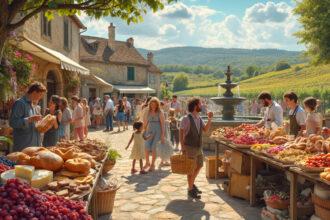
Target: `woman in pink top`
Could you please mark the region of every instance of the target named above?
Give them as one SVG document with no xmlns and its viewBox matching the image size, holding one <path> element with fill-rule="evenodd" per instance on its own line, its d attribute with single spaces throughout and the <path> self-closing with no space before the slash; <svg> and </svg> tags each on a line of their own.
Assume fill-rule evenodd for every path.
<svg viewBox="0 0 330 220">
<path fill-rule="evenodd" d="M 85 124 L 84 111 L 80 103 L 80 99 L 76 96 L 74 96 L 71 98 L 72 102 L 73 111 L 72 118 L 72 122 L 74 126 L 74 135 L 75 139 L 78 139 L 83 140 L 84 138 L 84 128 Z"/>
</svg>

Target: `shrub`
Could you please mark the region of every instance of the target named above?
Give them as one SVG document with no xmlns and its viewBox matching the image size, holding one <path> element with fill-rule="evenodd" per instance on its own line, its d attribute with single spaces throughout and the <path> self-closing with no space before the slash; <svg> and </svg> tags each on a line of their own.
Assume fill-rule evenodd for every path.
<svg viewBox="0 0 330 220">
<path fill-rule="evenodd" d="M 173 91 L 180 91 L 185 90 L 188 86 L 188 78 L 186 74 L 179 74 L 176 76 L 175 77 L 173 81 Z"/>
<path fill-rule="evenodd" d="M 284 61 L 279 61 L 281 62 L 276 63 L 275 67 L 275 71 L 279 71 L 283 70 L 288 69 L 291 67 L 288 63 Z"/>
</svg>

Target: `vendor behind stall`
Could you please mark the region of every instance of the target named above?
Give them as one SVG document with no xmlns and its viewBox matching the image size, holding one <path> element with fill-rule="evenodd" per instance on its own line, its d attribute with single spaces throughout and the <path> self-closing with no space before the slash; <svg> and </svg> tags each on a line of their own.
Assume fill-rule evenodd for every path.
<svg viewBox="0 0 330 220">
<path fill-rule="evenodd" d="M 271 94 L 267 92 L 263 92 L 259 94 L 258 99 L 264 107 L 266 107 L 263 118 L 257 125 L 261 127 L 262 126 L 266 126 L 264 127 L 270 129 L 274 128 L 281 127 L 283 122 L 283 110 L 281 106 L 276 102 L 272 100 Z"/>
<path fill-rule="evenodd" d="M 305 112 L 303 109 L 298 103 L 298 96 L 293 92 L 288 92 L 284 94 L 283 98 L 286 104 L 290 110 L 289 111 L 290 131 L 290 135 L 294 135 L 296 136 L 301 135 L 303 130 L 305 129 L 306 125 L 305 126 L 306 116 Z"/>
<path fill-rule="evenodd" d="M 30 85 L 26 94 L 20 99 L 16 100 L 13 106 L 9 121 L 10 125 L 13 129 L 13 139 L 14 143 L 13 150 L 16 151 L 20 151 L 27 147 L 32 146 L 40 146 L 41 143 L 40 134 L 35 127 L 35 122 L 39 121 L 42 117 L 40 113 L 40 108 L 37 104 L 43 97 L 47 90 L 43 84 L 39 82 L 35 82 Z"/>
</svg>

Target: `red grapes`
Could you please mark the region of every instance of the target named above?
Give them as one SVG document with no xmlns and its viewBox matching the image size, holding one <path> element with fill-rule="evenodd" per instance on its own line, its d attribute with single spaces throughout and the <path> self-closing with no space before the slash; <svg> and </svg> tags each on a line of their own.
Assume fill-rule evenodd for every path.
<svg viewBox="0 0 330 220">
<path fill-rule="evenodd" d="M 46 194 L 41 192 L 37 189 L 32 188 L 27 184 L 17 179 L 9 179 L 6 184 L 0 187 L 0 220 L 37 220 L 49 220 L 53 219 L 60 220 L 92 220 L 92 218 L 85 209 L 84 202 L 78 201 L 68 200 L 62 197 Z"/>
</svg>

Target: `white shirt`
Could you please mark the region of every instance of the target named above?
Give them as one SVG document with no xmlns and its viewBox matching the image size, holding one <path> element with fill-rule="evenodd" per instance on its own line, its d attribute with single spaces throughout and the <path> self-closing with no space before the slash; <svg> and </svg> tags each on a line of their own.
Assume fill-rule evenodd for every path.
<svg viewBox="0 0 330 220">
<path fill-rule="evenodd" d="M 115 109 L 114 108 L 114 104 L 112 100 L 110 99 L 108 99 L 108 101 L 106 103 L 105 109 L 104 110 L 105 112 L 111 110 Z"/>
<path fill-rule="evenodd" d="M 277 127 L 278 127 L 282 126 L 283 120 L 283 110 L 282 108 L 277 102 L 273 101 L 271 105 L 266 108 L 265 113 L 263 120 L 265 127 L 269 129 L 272 128 L 272 123 L 275 123 Z"/>
<path fill-rule="evenodd" d="M 306 119 L 306 114 L 302 107 L 300 106 L 299 105 L 296 113 L 296 118 L 298 125 L 305 125 Z M 293 109 L 290 109 L 289 114 L 289 115 L 293 115 L 293 114 L 295 110 L 296 109 L 291 110 Z"/>
<path fill-rule="evenodd" d="M 126 101 L 126 108 L 129 110 L 131 110 L 131 105 L 129 101 Z"/>
</svg>

